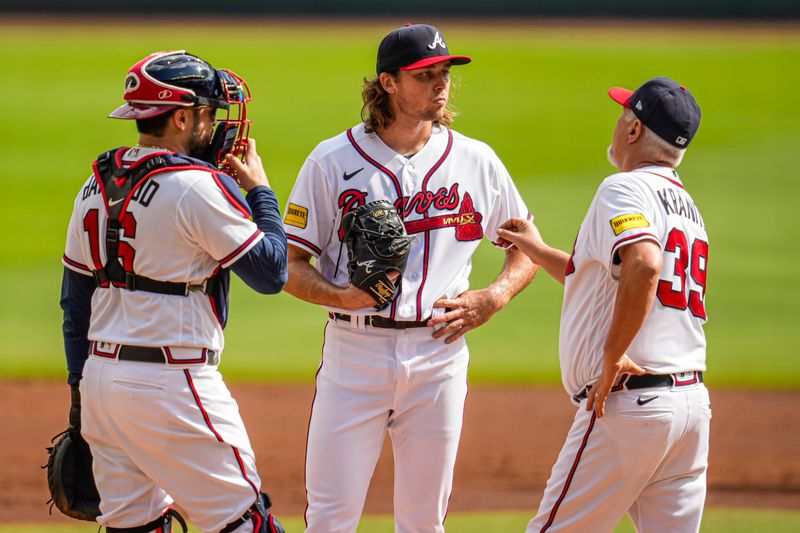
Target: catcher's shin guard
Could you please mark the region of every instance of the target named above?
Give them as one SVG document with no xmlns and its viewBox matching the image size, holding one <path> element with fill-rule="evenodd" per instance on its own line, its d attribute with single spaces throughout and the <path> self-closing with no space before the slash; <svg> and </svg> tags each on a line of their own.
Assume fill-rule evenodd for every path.
<svg viewBox="0 0 800 533">
<path fill-rule="evenodd" d="M 172 518 L 174 517 L 181 526 L 183 533 L 187 533 L 188 529 L 185 521 L 181 515 L 173 508 L 169 508 L 163 515 L 144 525 L 127 528 L 106 527 L 107 533 L 172 533 Z"/>
<path fill-rule="evenodd" d="M 254 533 L 285 533 L 285 529 L 275 516 L 270 513 L 271 501 L 268 494 L 262 492 L 254 504 L 239 518 L 228 524 L 220 533 L 233 533 L 240 527 L 248 522 L 252 523 Z"/>
</svg>

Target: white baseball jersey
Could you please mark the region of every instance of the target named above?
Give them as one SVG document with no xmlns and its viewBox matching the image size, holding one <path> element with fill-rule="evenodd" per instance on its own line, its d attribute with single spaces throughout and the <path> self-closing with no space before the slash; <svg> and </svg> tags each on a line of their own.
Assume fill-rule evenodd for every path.
<svg viewBox="0 0 800 533">
<path fill-rule="evenodd" d="M 158 173 L 144 181 L 128 205 L 123 219 L 119 254 L 126 266 L 138 275 L 161 281 L 201 283 L 221 269 L 232 265 L 264 236 L 250 219 L 249 211 L 226 188 L 214 171 L 199 166 L 194 169 Z M 184 297 L 112 287 L 95 290 L 92 299 L 92 312 L 88 340 L 145 346 L 201 347 L 221 352 L 224 344 L 222 327 L 216 316 L 212 299 L 198 290 Z M 63 262 L 66 267 L 89 276 L 93 270 L 102 268 L 106 261 L 105 239 L 107 212 L 96 176 L 92 175 L 77 196 L 69 228 Z M 132 147 L 121 158 L 126 165 L 159 150 Z"/>
<path fill-rule="evenodd" d="M 450 344 L 432 337 L 432 328 L 398 329 L 367 327 L 355 317 L 351 321 L 331 320 L 327 327 L 309 428 L 306 465 L 307 533 L 355 532 L 381 445 L 387 430 L 392 438 L 397 475 L 395 482 L 396 532 L 443 531 L 463 415 L 469 356 L 464 337 Z M 483 236 L 496 241 L 496 229 L 510 217 L 528 217 L 527 209 L 504 166 L 488 146 L 442 127 L 435 127 L 426 145 L 412 157 L 402 157 L 359 125 L 318 145 L 305 162 L 289 200 L 284 219 L 288 242 L 317 256 L 316 267 L 323 277 L 338 285 L 348 284 L 347 249 L 341 245 L 341 215 L 374 200 L 388 200 L 396 206 L 409 234 L 415 236 L 399 293 L 392 305 L 379 314 L 403 321 L 423 321 L 431 316 L 433 302 L 442 297 L 452 298 L 467 290 L 472 255 Z M 354 314 L 375 314 L 371 306 Z"/>
<path fill-rule="evenodd" d="M 586 395 L 572 398 L 579 406 L 564 444 L 550 475 L 536 515 L 528 524 L 528 533 L 602 531 L 612 531 L 626 512 L 640 532 L 699 531 L 706 489 L 706 475 L 711 412 L 708 392 L 697 372 L 705 370 L 705 341 L 701 325 L 706 321 L 705 288 L 708 254 L 708 240 L 701 215 L 673 168 L 648 167 L 609 176 L 600 186 L 579 231 L 566 273 L 560 336 L 560 352 L 563 384 L 571 396 L 601 377 L 603 349 L 611 323 L 621 266 L 617 250 L 630 243 L 651 239 L 663 250 L 663 264 L 654 304 L 626 353 L 651 374 L 674 374 L 661 384 L 636 388 L 631 377 L 607 397 L 603 418 L 586 409 Z"/>
<path fill-rule="evenodd" d="M 398 320 L 419 321 L 430 318 L 433 303 L 442 297 L 451 298 L 468 289 L 468 277 L 471 270 L 471 256 L 484 236 L 496 242 L 496 229 L 511 217 L 531 217 L 528 210 L 503 164 L 489 146 L 443 127 L 434 127 L 430 139 L 419 152 L 408 158 L 400 155 L 384 144 L 376 134 L 365 132 L 362 123 L 337 136 L 320 143 L 307 159 L 300 172 L 286 208 L 285 227 L 289 242 L 306 250 L 317 257 L 316 267 L 325 279 L 339 285 L 348 284 L 347 247 L 342 247 L 340 227 L 342 214 L 374 200 L 388 200 L 396 206 L 409 234 L 416 237 L 412 245 L 400 292 L 391 306 L 378 313 Z M 367 308 L 351 314 L 375 314 L 374 308 Z"/>
<path fill-rule="evenodd" d="M 663 374 L 705 370 L 705 339 L 702 327 L 706 320 L 705 295 L 708 254 L 708 239 L 700 212 L 673 169 L 662 167 L 646 167 L 630 172 L 615 174 L 606 178 L 599 188 L 578 233 L 573 252 L 567 267 L 560 333 L 560 357 L 563 384 L 570 396 L 599 379 L 602 370 L 603 348 L 611 322 L 617 286 L 616 278 L 621 267 L 617 252 L 621 246 L 645 239 L 658 243 L 663 252 L 663 265 L 654 304 L 645 322 L 626 352 L 632 360 L 653 374 Z"/>
</svg>

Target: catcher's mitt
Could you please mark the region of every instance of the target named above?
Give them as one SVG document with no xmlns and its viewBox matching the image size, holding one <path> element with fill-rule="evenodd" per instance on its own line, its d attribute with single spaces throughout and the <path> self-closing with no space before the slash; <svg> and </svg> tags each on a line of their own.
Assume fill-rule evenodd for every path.
<svg viewBox="0 0 800 533">
<path fill-rule="evenodd" d="M 371 295 L 376 302 L 375 310 L 381 310 L 389 304 L 396 294 L 406 266 L 412 238 L 408 236 L 402 221 L 393 205 L 385 199 L 368 203 L 345 214 L 342 220 L 344 239 L 349 254 L 348 269 L 351 283 Z M 398 272 L 400 276 L 394 284 L 389 276 L 390 272 Z"/>
<path fill-rule="evenodd" d="M 92 472 L 92 456 L 88 445 L 82 437 L 78 428 L 70 427 L 65 431 L 55 436 L 52 440 L 55 444 L 47 449 L 49 455 L 46 467 L 48 484 L 52 503 L 64 514 L 72 518 L 94 522 L 100 514 L 99 506 L 100 500 Z"/>
</svg>

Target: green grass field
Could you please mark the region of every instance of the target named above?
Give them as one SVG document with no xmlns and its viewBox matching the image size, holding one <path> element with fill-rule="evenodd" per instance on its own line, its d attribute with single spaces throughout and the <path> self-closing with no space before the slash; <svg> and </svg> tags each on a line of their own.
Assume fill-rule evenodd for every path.
<svg viewBox="0 0 800 533">
<path fill-rule="evenodd" d="M 701 528 L 702 533 L 747 533 L 769 531 L 773 533 L 785 533 L 796 532 L 800 527 L 800 512 L 744 509 L 711 508 L 706 510 Z M 448 516 L 446 525 L 448 533 L 498 533 L 523 532 L 532 515 L 524 512 L 499 512 L 497 513 L 456 513 Z M 0 525 L 0 533 L 96 533 L 96 526 L 76 523 L 76 525 L 14 524 Z M 358 533 L 392 533 L 394 530 L 392 517 L 375 515 L 363 517 L 358 528 Z M 302 531 L 304 527 L 302 517 L 291 517 L 281 520 L 289 533 Z M 627 516 L 620 525 L 615 529 L 613 533 L 633 533 L 635 529 Z"/>
<path fill-rule="evenodd" d="M 512 173 L 547 239 L 563 248 L 569 248 L 598 182 L 612 171 L 604 156 L 619 109 L 605 94 L 610 85 L 634 87 L 649 77 L 666 74 L 690 86 L 703 108 L 703 123 L 680 171 L 707 221 L 711 242 L 708 297 L 709 385 L 800 388 L 800 337 L 795 326 L 800 312 L 798 225 L 795 214 L 800 188 L 796 175 L 800 156 L 800 109 L 793 101 L 793 91 L 800 83 L 800 35 L 788 31 L 639 29 L 616 27 L 470 27 L 441 23 L 453 51 L 474 56 L 474 64 L 456 69 L 455 105 L 462 113 L 454 127 L 493 146 Z M 250 109 L 262 156 L 281 201 L 285 200 L 304 157 L 318 142 L 359 121 L 361 78 L 372 73 L 377 42 L 393 24 L 319 23 L 310 27 L 254 24 L 228 32 L 218 25 L 194 23 L 146 28 L 72 24 L 2 26 L 0 41 L 8 105 L 4 109 L 2 183 L 0 289 L 5 301 L 0 309 L 0 377 L 64 377 L 58 302 L 64 236 L 73 199 L 99 151 L 136 141 L 133 124 L 104 118 L 120 101 L 126 68 L 152 50 L 185 48 L 220 66 L 231 67 L 247 79 L 255 97 Z M 324 312 L 287 296 L 259 297 L 239 284 L 234 287 L 223 372 L 231 379 L 311 382 L 319 359 Z M 469 335 L 472 348 L 471 377 L 474 383 L 558 384 L 557 341 L 561 288 L 544 274 L 487 326 Z M 474 260 L 473 286 L 485 286 L 500 269 L 501 254 L 484 245 Z"/>
</svg>

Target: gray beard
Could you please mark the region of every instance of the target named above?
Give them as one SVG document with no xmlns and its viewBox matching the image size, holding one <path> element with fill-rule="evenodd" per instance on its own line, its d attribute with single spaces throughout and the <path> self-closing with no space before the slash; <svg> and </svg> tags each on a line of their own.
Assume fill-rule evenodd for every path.
<svg viewBox="0 0 800 533">
<path fill-rule="evenodd" d="M 612 153 L 612 145 L 609 145 L 607 149 L 607 154 L 606 152 L 607 158 L 608 160 L 611 165 L 619 170 L 619 166 L 614 158 L 613 154 Z"/>
</svg>

